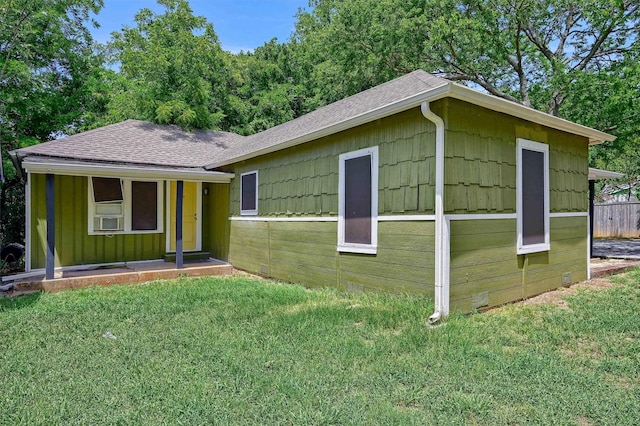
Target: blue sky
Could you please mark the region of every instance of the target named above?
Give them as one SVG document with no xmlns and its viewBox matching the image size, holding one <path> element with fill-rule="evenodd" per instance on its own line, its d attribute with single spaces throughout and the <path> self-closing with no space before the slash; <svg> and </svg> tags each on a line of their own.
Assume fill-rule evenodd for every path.
<svg viewBox="0 0 640 426">
<path fill-rule="evenodd" d="M 204 16 L 212 23 L 224 50 L 235 52 L 251 50 L 262 45 L 277 36 L 279 42 L 286 42 L 294 29 L 295 15 L 300 7 L 308 8 L 308 0 L 189 0 L 190 5 L 196 16 Z M 155 0 L 104 0 L 104 7 L 95 19 L 100 23 L 100 29 L 92 29 L 93 38 L 97 41 L 103 43 L 109 40 L 111 32 L 120 30 L 124 25 L 133 26 L 135 14 L 142 8 L 148 8 L 157 12 L 163 12 L 163 7 L 158 6 Z"/>
</svg>

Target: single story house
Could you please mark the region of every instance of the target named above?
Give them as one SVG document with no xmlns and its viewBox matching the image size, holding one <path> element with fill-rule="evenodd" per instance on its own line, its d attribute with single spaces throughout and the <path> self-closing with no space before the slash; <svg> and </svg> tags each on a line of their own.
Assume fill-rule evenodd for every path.
<svg viewBox="0 0 640 426">
<path fill-rule="evenodd" d="M 174 251 L 180 263 L 184 252 L 206 252 L 246 271 L 311 286 L 333 286 L 347 291 L 376 290 L 431 294 L 435 299 L 434 321 L 451 310 L 468 311 L 524 298 L 588 278 L 588 147 L 615 137 L 463 86 L 418 70 L 257 134 L 245 137 L 218 131 L 183 132 L 176 128 L 131 120 L 11 152 L 12 159 L 25 176 L 27 270 L 44 268 L 52 277 L 54 267 L 158 259 Z"/>
</svg>

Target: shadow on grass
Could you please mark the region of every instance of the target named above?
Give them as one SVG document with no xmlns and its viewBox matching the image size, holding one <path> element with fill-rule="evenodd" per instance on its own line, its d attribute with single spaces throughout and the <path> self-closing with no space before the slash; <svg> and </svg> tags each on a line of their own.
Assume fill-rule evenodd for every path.
<svg viewBox="0 0 640 426">
<path fill-rule="evenodd" d="M 13 297 L 5 296 L 7 297 L 0 297 L 0 312 L 19 309 L 30 307 L 38 301 L 42 295 L 42 291 L 30 294 L 26 294 Z"/>
</svg>

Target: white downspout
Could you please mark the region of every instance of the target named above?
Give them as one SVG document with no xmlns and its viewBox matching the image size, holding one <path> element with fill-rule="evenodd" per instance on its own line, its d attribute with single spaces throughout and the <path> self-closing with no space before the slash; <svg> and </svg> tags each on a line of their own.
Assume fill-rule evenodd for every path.
<svg viewBox="0 0 640 426">
<path fill-rule="evenodd" d="M 445 138 L 444 125 L 442 118 L 433 113 L 430 109 L 429 102 L 426 101 L 421 103 L 421 111 L 424 117 L 435 124 L 436 128 L 436 160 L 435 195 L 435 287 L 434 291 L 435 305 L 435 310 L 428 320 L 430 324 L 436 323 L 443 317 L 447 316 L 449 312 L 449 281 L 448 277 L 449 249 L 449 238 L 448 228 L 444 214 L 444 206 L 443 202 L 444 194 L 444 168 L 445 164 L 444 151 L 444 142 Z"/>
</svg>

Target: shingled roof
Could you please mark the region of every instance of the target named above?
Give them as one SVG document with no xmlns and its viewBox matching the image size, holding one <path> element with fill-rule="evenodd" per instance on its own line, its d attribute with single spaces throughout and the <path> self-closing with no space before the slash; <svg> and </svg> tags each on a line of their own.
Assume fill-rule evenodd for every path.
<svg viewBox="0 0 640 426">
<path fill-rule="evenodd" d="M 159 125 L 136 120 L 126 120 L 126 121 L 41 144 L 17 150 L 20 157 L 33 156 L 40 156 L 64 159 L 85 160 L 114 163 L 129 163 L 173 167 L 201 168 L 217 160 L 220 153 L 237 143 L 241 143 L 244 137 L 233 133 L 214 131 L 197 131 L 193 133 L 184 132 L 179 127 L 171 125 Z"/>
<path fill-rule="evenodd" d="M 34 146 L 17 150 L 11 153 L 14 159 L 36 156 L 61 159 L 168 167 L 198 168 L 202 171 L 215 169 L 261 155 L 304 143 L 418 106 L 425 101 L 431 101 L 448 96 L 554 128 L 588 137 L 591 143 L 613 140 L 613 136 L 537 111 L 533 109 L 467 88 L 421 70 L 418 70 L 326 106 L 300 117 L 256 134 L 245 137 L 228 132 L 210 131 L 185 132 L 174 126 L 160 125 L 134 120 L 130 120 Z"/>
<path fill-rule="evenodd" d="M 312 140 L 325 135 L 323 131 L 330 128 L 334 128 L 339 131 L 338 125 L 344 123 L 346 128 L 353 126 L 349 124 L 354 120 L 384 108 L 418 96 L 435 88 L 445 86 L 450 83 L 448 80 L 434 76 L 422 70 L 418 70 L 323 107 L 293 120 L 247 137 L 241 144 L 236 144 L 221 152 L 216 161 L 211 164 L 206 168 L 213 168 L 228 164 L 259 155 L 266 150 L 270 151 L 283 144 L 297 144 Z M 393 113 L 398 113 L 402 109 L 394 108 Z"/>
</svg>

